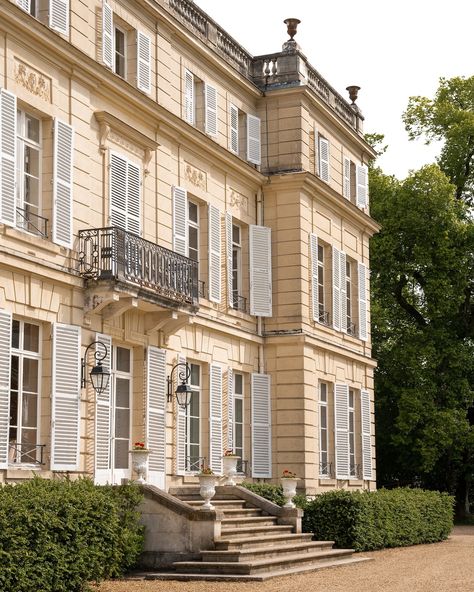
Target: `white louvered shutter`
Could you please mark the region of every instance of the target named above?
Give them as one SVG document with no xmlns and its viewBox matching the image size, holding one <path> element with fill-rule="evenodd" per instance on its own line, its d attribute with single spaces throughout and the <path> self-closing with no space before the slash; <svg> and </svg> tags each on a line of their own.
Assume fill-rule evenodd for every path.
<svg viewBox="0 0 474 592">
<path fill-rule="evenodd" d="M 111 395 L 113 376 L 110 376 L 109 382 L 106 389 L 101 393 L 96 393 L 95 446 L 95 472 L 94 481 L 96 484 L 103 485 L 112 481 L 111 453 L 112 439 L 112 418 Z M 111 369 L 112 345 L 112 338 L 108 335 L 97 333 L 96 340 L 104 344 L 107 349 L 107 355 L 102 361 L 103 368 L 110 373 Z M 102 356 L 104 352 L 102 347 L 97 345 L 97 350 Z"/>
<path fill-rule="evenodd" d="M 249 228 L 250 273 L 250 314 L 257 316 L 267 317 L 271 317 L 272 313 L 272 278 L 271 245 L 271 229 L 267 227 L 252 225 Z"/>
<path fill-rule="evenodd" d="M 370 396 L 369 391 L 361 390 L 361 417 L 362 439 L 362 457 L 363 479 L 371 480 L 373 478 L 372 473 L 372 458 L 371 435 L 371 424 L 370 401 Z"/>
<path fill-rule="evenodd" d="M 177 253 L 186 256 L 188 255 L 187 235 L 188 217 L 187 192 L 186 190 L 180 187 L 172 187 L 173 203 L 173 250 Z"/>
<path fill-rule="evenodd" d="M 148 347 L 147 354 L 146 395 L 147 399 L 146 408 L 146 442 L 150 451 L 148 469 L 148 482 L 164 489 L 165 485 L 166 463 L 166 404 L 167 400 L 166 377 L 166 351 L 155 347 Z"/>
<path fill-rule="evenodd" d="M 247 160 L 253 164 L 260 165 L 261 161 L 261 119 L 252 115 L 247 115 Z"/>
<path fill-rule="evenodd" d="M 348 315 L 347 306 L 346 276 L 346 254 L 341 251 L 340 254 L 340 325 L 341 323 L 340 330 L 343 332 L 347 332 L 347 313 Z"/>
<path fill-rule="evenodd" d="M 349 454 L 349 412 L 348 408 L 349 400 L 349 389 L 348 385 L 335 383 L 335 400 L 334 404 L 335 410 L 335 450 L 336 472 L 336 479 L 349 479 L 349 465 L 350 461 Z"/>
<path fill-rule="evenodd" d="M 223 393 L 222 384 L 222 367 L 211 363 L 210 368 L 210 423 L 209 430 L 210 438 L 209 445 L 210 459 L 209 466 L 216 474 L 222 474 L 223 436 L 223 430 L 222 397 Z"/>
<path fill-rule="evenodd" d="M 252 478 L 271 478 L 272 474 L 271 430 L 271 406 L 270 385 L 271 387 L 270 375 L 265 374 L 253 373 L 251 376 L 251 383 L 252 391 L 251 395 L 252 403 Z"/>
<path fill-rule="evenodd" d="M 186 410 L 177 405 L 176 404 L 177 409 L 176 424 L 176 475 L 184 475 L 186 471 Z M 179 355 L 177 357 L 177 363 L 186 363 L 186 357 Z M 175 376 L 178 377 L 180 368 L 175 371 Z M 173 391 L 177 390 L 175 383 L 173 386 Z M 174 406 L 175 402 L 173 402 Z"/>
<path fill-rule="evenodd" d="M 206 83 L 205 86 L 205 132 L 213 136 L 217 136 L 218 130 L 217 98 L 217 89 L 214 87 Z"/>
<path fill-rule="evenodd" d="M 78 326 L 53 323 L 52 379 L 52 424 L 51 447 L 51 469 L 57 471 L 75 471 L 79 469 L 79 462 L 80 450 L 79 446 L 80 432 L 80 362 L 81 330 Z"/>
<path fill-rule="evenodd" d="M 141 178 L 140 177 L 140 167 L 134 163 L 128 162 L 127 165 L 127 186 L 126 201 L 127 231 L 131 232 L 137 235 L 141 235 L 140 212 Z"/>
<path fill-rule="evenodd" d="M 69 31 L 69 0 L 49 0 L 49 27 L 65 35 L 67 35 Z"/>
<path fill-rule="evenodd" d="M 102 60 L 105 65 L 112 69 L 114 60 L 114 45 L 113 22 L 113 10 L 107 2 L 103 2 L 102 19 Z"/>
<path fill-rule="evenodd" d="M 16 0 L 16 3 L 19 7 L 28 12 L 30 12 L 31 8 L 31 0 Z"/>
<path fill-rule="evenodd" d="M 315 125 L 314 130 L 314 171 L 312 171 L 315 175 L 319 175 L 319 135 L 318 130 Z"/>
<path fill-rule="evenodd" d="M 329 182 L 330 178 L 329 157 L 329 141 L 323 137 L 319 137 L 319 174 L 321 179 L 326 182 Z"/>
<path fill-rule="evenodd" d="M 151 38 L 140 31 L 137 31 L 137 85 L 138 89 L 148 94 L 151 94 Z"/>
<path fill-rule="evenodd" d="M 221 301 L 221 218 L 219 209 L 209 203 L 208 209 L 209 247 L 209 300 L 218 303 Z"/>
<path fill-rule="evenodd" d="M 358 263 L 358 284 L 359 328 L 359 338 L 362 340 L 367 341 L 368 337 L 368 328 L 367 305 L 367 269 L 365 265 L 361 263 Z"/>
<path fill-rule="evenodd" d="M 225 217 L 226 239 L 226 250 L 227 272 L 227 288 L 228 304 L 232 309 L 234 300 L 233 299 L 233 259 L 232 252 L 233 254 L 232 243 L 232 216 L 230 212 L 226 212 Z"/>
<path fill-rule="evenodd" d="M 115 153 L 111 153 L 110 158 L 110 224 L 127 231 L 127 160 Z"/>
<path fill-rule="evenodd" d="M 228 420 L 227 443 L 227 450 L 234 450 L 234 379 L 233 372 L 232 368 L 228 368 L 227 373 L 227 416 Z"/>
<path fill-rule="evenodd" d="M 368 170 L 366 165 L 358 165 L 356 169 L 356 203 L 358 207 L 362 208 L 366 208 L 368 204 Z"/>
<path fill-rule="evenodd" d="M 185 106 L 185 120 L 192 125 L 196 124 L 195 123 L 195 103 L 194 90 L 194 75 L 189 71 L 185 69 L 184 78 L 184 84 Z"/>
<path fill-rule="evenodd" d="M 311 272 L 312 315 L 313 321 L 319 321 L 319 305 L 318 282 L 318 240 L 316 234 L 310 232 L 309 236 L 310 250 Z"/>
<path fill-rule="evenodd" d="M 239 153 L 239 119 L 238 108 L 231 104 L 230 107 L 230 136 L 229 147 L 231 151 L 237 154 Z"/>
<path fill-rule="evenodd" d="M 351 194 L 351 180 L 350 176 L 351 164 L 350 159 L 344 156 L 343 165 L 343 196 L 350 200 Z"/>
<path fill-rule="evenodd" d="M 0 222 L 8 225 L 15 226 L 16 222 L 16 157 L 17 135 L 16 125 L 17 119 L 17 103 L 16 96 L 4 89 L 0 89 Z"/>
<path fill-rule="evenodd" d="M 74 143 L 74 129 L 69 125 L 55 118 L 54 123 L 54 151 L 53 174 L 53 200 L 54 208 L 53 241 L 58 244 L 70 248 L 72 247 L 73 231 L 73 165 Z"/>
<path fill-rule="evenodd" d="M 332 251 L 332 306 L 333 328 L 337 330 L 341 330 L 341 282 L 342 280 L 340 272 L 340 252 L 337 248 L 333 246 Z"/>
<path fill-rule="evenodd" d="M 11 349 L 12 316 L 9 311 L 0 309 L 0 469 L 4 469 L 8 468 L 9 436 L 10 406 L 10 382 L 11 360 Z"/>
</svg>

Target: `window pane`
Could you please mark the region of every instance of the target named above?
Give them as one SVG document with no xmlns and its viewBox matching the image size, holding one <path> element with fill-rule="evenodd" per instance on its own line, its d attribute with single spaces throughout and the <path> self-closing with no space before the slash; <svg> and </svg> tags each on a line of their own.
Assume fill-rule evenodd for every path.
<svg viewBox="0 0 474 592">
<path fill-rule="evenodd" d="M 188 206 L 188 215 L 189 221 L 194 222 L 196 225 L 198 222 L 198 206 L 195 204 L 189 201 Z"/>
<path fill-rule="evenodd" d="M 116 378 L 116 407 L 125 408 L 129 409 L 130 403 L 130 379 Z"/>
<path fill-rule="evenodd" d="M 354 391 L 350 390 L 349 391 L 349 407 L 354 407 Z"/>
<path fill-rule="evenodd" d="M 25 114 L 25 134 L 27 138 L 37 143 L 41 142 L 40 141 L 40 123 L 38 119 L 34 118 L 27 114 Z"/>
<path fill-rule="evenodd" d="M 24 348 L 25 350 L 38 353 L 39 351 L 39 327 L 40 326 L 28 323 L 24 323 Z"/>
<path fill-rule="evenodd" d="M 243 446 L 243 426 L 240 424 L 235 426 L 235 448 L 238 449 L 242 450 Z"/>
<path fill-rule="evenodd" d="M 23 391 L 31 393 L 38 393 L 38 360 L 24 357 L 23 360 Z"/>
<path fill-rule="evenodd" d="M 320 400 L 324 402 L 328 401 L 327 400 L 327 385 L 323 383 L 321 384 L 320 385 Z"/>
<path fill-rule="evenodd" d="M 199 423 L 199 418 L 191 418 L 190 421 L 190 435 L 189 442 L 193 444 L 199 444 L 199 427 L 200 421 Z"/>
<path fill-rule="evenodd" d="M 193 392 L 192 396 L 191 397 L 191 402 L 188 408 L 189 410 L 189 414 L 190 416 L 199 417 L 199 407 L 200 399 L 199 392 Z"/>
<path fill-rule="evenodd" d="M 325 261 L 324 260 L 324 250 L 323 246 L 318 244 L 318 260 L 321 262 Z"/>
<path fill-rule="evenodd" d="M 235 410 L 234 421 L 238 423 L 242 423 L 243 421 L 243 403 L 242 399 L 237 399 L 237 397 L 234 401 L 234 408 Z"/>
<path fill-rule="evenodd" d="M 323 429 L 327 428 L 327 409 L 325 406 L 321 406 L 320 409 L 320 416 L 321 428 Z"/>
<path fill-rule="evenodd" d="M 200 369 L 199 365 L 193 364 L 190 365 L 191 368 L 191 372 L 190 379 L 192 385 L 196 386 L 200 386 Z"/>
<path fill-rule="evenodd" d="M 129 444 L 128 440 L 115 440 L 115 467 L 113 468 L 120 469 L 128 469 L 129 464 Z"/>
<path fill-rule="evenodd" d="M 18 424 L 18 393 L 14 391 L 12 391 L 10 395 L 10 426 L 17 426 Z M 16 432 L 15 434 L 15 440 L 16 438 Z"/>
<path fill-rule="evenodd" d="M 232 228 L 232 237 L 233 243 L 239 244 L 240 246 L 240 227 L 235 225 L 233 225 Z"/>
<path fill-rule="evenodd" d="M 130 413 L 129 409 L 116 409 L 115 414 L 115 438 L 125 438 L 128 440 L 129 436 L 130 426 Z"/>
<path fill-rule="evenodd" d="M 123 372 L 130 373 L 130 350 L 121 347 L 117 347 L 116 358 L 117 370 Z"/>
<path fill-rule="evenodd" d="M 19 360 L 18 356 L 12 356 L 11 359 L 11 369 L 10 388 L 13 390 L 17 391 L 18 389 L 19 366 Z"/>
<path fill-rule="evenodd" d="M 37 428 L 37 406 L 38 400 L 37 395 L 27 394 L 23 394 L 22 407 L 22 427 Z"/>
<path fill-rule="evenodd" d="M 235 374 L 234 377 L 234 390 L 235 394 L 243 394 L 243 375 L 241 374 Z"/>
<path fill-rule="evenodd" d="M 19 347 L 19 343 L 20 325 L 19 321 L 13 320 L 12 327 L 12 348 L 18 349 Z"/>
</svg>

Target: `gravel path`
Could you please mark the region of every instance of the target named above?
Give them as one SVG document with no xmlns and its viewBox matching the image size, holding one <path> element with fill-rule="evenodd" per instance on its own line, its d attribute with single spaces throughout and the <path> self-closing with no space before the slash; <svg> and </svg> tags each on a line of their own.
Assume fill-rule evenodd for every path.
<svg viewBox="0 0 474 592">
<path fill-rule="evenodd" d="M 474 592 L 474 526 L 457 526 L 447 541 L 435 544 L 385 550 L 361 554 L 365 557 L 371 557 L 373 561 L 357 564 L 326 569 L 306 574 L 284 577 L 262 582 L 244 582 L 240 583 L 226 582 L 122 581 L 106 582 L 99 588 L 100 592 L 276 592 L 451 592 Z"/>
</svg>

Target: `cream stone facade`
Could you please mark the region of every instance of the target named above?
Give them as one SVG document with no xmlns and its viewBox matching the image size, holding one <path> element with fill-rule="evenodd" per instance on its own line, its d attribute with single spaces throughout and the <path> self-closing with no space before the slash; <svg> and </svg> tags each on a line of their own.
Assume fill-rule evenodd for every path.
<svg viewBox="0 0 474 592">
<path fill-rule="evenodd" d="M 375 488 L 373 380 L 370 333 L 369 239 L 378 228 L 368 211 L 367 161 L 375 155 L 362 136 L 362 112 L 342 98 L 311 66 L 293 40 L 285 43 L 282 53 L 252 57 L 191 0 L 0 0 L 0 482 L 16 481 L 34 476 L 89 475 L 99 484 L 133 478 L 129 451 L 134 442 L 144 442 L 150 449 L 148 480 L 163 489 L 196 481 L 195 472 L 204 464 L 221 473 L 223 450 L 232 449 L 241 456 L 241 478 L 275 482 L 286 468 L 298 473 L 300 488 L 310 494 L 333 488 Z M 112 373 L 108 388 L 97 396 L 89 383 L 81 386 L 81 361 L 88 346 L 97 340 L 108 348 L 102 364 Z M 193 399 L 185 412 L 167 398 L 167 379 L 178 361 L 189 364 Z M 95 362 L 93 346 L 86 358 L 87 375 Z M 170 378 L 175 391 L 179 366 Z"/>
</svg>

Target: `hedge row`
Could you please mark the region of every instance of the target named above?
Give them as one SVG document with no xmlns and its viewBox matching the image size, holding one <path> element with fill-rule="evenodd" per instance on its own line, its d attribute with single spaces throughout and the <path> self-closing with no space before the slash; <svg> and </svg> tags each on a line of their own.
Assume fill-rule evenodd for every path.
<svg viewBox="0 0 474 592">
<path fill-rule="evenodd" d="M 136 509 L 141 499 L 141 495 L 136 486 L 100 487 L 85 479 L 76 481 L 35 479 L 24 484 L 0 486 L 0 590 L 12 592 L 78 592 L 87 589 L 87 582 L 96 581 L 118 576 L 135 564 L 143 546 L 143 530 L 139 523 L 139 514 Z"/>
</svg>

